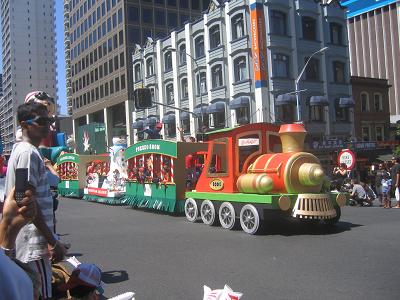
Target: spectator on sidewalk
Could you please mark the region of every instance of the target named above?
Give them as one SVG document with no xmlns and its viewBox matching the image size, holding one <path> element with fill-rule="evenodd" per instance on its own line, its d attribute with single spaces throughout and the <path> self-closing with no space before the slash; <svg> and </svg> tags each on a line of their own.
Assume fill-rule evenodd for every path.
<svg viewBox="0 0 400 300">
<path fill-rule="evenodd" d="M 11 188 L 4 203 L 2 218 L 0 224 L 0 243 L 1 247 L 0 252 L 0 293 L 1 299 L 37 299 L 39 295 L 34 293 L 35 291 L 33 283 L 31 279 L 25 271 L 14 261 L 9 258 L 14 258 L 15 250 L 15 240 L 20 229 L 35 218 L 37 211 L 37 207 L 33 197 L 33 192 L 29 190 L 25 192 L 25 197 L 18 206 L 14 197 L 15 188 Z"/>
<path fill-rule="evenodd" d="M 384 163 L 379 163 L 378 168 L 377 170 L 373 172 L 373 174 L 375 177 L 375 187 L 378 198 L 381 206 L 383 205 L 382 183 L 383 176 L 387 175 L 389 174 Z"/>
<path fill-rule="evenodd" d="M 394 164 L 391 169 L 391 177 L 394 188 L 394 192 L 397 203 L 398 204 L 394 207 L 396 208 L 400 208 L 400 157 L 393 157 L 392 160 L 393 164 Z"/>
<path fill-rule="evenodd" d="M 351 182 L 352 187 L 352 191 L 350 197 L 352 201 L 353 205 L 363 206 L 367 198 L 367 194 L 363 186 L 359 183 L 357 179 L 352 179 Z"/>
<path fill-rule="evenodd" d="M 38 212 L 32 223 L 23 227 L 18 235 L 16 239 L 16 258 L 22 262 L 27 264 L 31 271 L 40 275 L 42 285 L 40 290 L 42 299 L 49 299 L 52 297 L 51 290 L 51 260 L 56 261 L 62 260 L 66 254 L 66 250 L 63 244 L 58 241 L 54 232 L 53 199 L 51 193 L 44 162 L 38 150 L 41 140 L 47 136 L 49 132 L 50 125 L 53 121 L 48 115 L 47 107 L 42 104 L 34 102 L 30 102 L 22 104 L 18 107 L 17 116 L 18 121 L 22 129 L 22 141 L 15 144 L 10 157 L 7 173 L 5 188 L 5 193 L 8 194 L 15 185 L 15 173 L 17 168 L 28 168 L 28 184 L 33 189 L 35 197 L 39 207 Z"/>
<path fill-rule="evenodd" d="M 391 197 L 390 195 L 391 191 L 392 181 L 389 175 L 389 173 L 387 173 L 383 175 L 381 181 L 381 187 L 383 199 L 383 204 L 384 202 L 383 208 L 391 208 Z"/>
</svg>

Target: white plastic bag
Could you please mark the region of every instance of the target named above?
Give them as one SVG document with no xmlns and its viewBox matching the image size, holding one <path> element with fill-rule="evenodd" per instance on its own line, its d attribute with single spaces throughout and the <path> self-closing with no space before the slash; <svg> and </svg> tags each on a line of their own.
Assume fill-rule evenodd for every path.
<svg viewBox="0 0 400 300">
<path fill-rule="evenodd" d="M 224 285 L 224 289 L 220 289 L 212 290 L 208 286 L 204 286 L 204 295 L 203 300 L 238 300 L 242 297 L 242 293 L 234 292 L 228 285 Z"/>
</svg>

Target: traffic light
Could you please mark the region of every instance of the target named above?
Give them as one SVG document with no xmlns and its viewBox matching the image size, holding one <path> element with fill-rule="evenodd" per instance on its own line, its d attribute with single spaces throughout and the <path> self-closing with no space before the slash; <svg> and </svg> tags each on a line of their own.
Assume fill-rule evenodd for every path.
<svg viewBox="0 0 400 300">
<path fill-rule="evenodd" d="M 134 100 L 135 108 L 138 110 L 149 108 L 153 107 L 151 93 L 149 88 L 139 88 L 135 90 L 134 91 Z"/>
</svg>

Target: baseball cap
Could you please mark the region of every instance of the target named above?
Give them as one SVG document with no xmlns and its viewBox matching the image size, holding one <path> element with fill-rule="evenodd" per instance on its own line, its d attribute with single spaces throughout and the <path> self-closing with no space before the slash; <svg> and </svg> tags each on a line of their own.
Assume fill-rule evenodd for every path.
<svg viewBox="0 0 400 300">
<path fill-rule="evenodd" d="M 71 276 L 67 282 L 68 283 L 62 284 L 59 288 L 60 291 L 66 291 L 74 288 L 80 286 L 94 287 L 101 295 L 104 291 L 101 280 L 101 271 L 96 265 L 92 264 L 85 263 L 81 263 L 73 270 Z"/>
<path fill-rule="evenodd" d="M 33 101 L 49 101 L 53 103 L 54 103 L 54 98 L 53 98 L 47 93 L 43 91 L 32 91 L 27 94 L 25 98 L 25 103 Z"/>
</svg>

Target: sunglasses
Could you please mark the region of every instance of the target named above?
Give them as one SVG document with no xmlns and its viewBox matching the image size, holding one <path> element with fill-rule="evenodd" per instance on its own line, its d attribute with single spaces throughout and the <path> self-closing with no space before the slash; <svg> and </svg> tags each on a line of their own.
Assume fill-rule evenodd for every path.
<svg viewBox="0 0 400 300">
<path fill-rule="evenodd" d="M 38 125 L 39 126 L 46 126 L 55 122 L 55 119 L 51 117 L 46 117 L 36 116 L 35 118 L 26 120 L 25 122 L 29 125 L 33 125 L 34 123 Z"/>
</svg>

